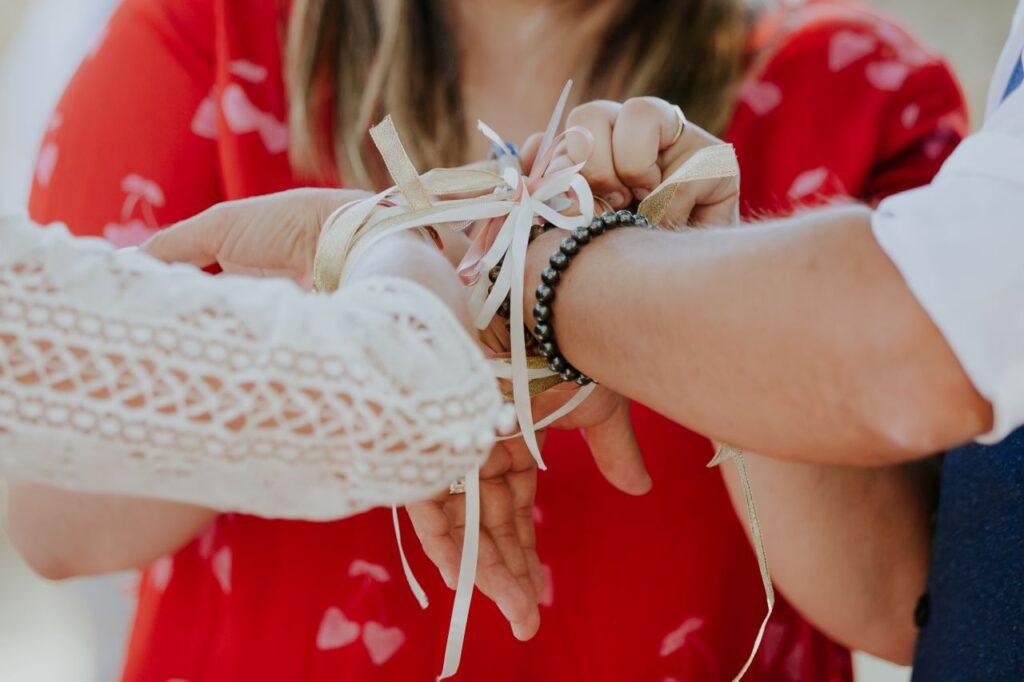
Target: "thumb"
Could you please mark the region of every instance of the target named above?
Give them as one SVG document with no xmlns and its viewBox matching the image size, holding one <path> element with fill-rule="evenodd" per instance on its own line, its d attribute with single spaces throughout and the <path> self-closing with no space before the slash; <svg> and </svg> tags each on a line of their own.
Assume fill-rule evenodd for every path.
<svg viewBox="0 0 1024 682">
<path fill-rule="evenodd" d="M 633 495 L 643 495 L 651 490 L 653 483 L 646 467 L 641 450 L 636 440 L 630 416 L 629 402 L 623 400 L 609 419 L 597 425 L 584 429 L 584 434 L 597 466 L 608 482 L 621 491 Z"/>
<path fill-rule="evenodd" d="M 173 263 L 186 263 L 202 268 L 216 264 L 219 248 L 229 230 L 230 217 L 227 212 L 214 207 L 194 217 L 176 224 L 153 235 L 139 247 L 141 251 L 164 262 Z"/>
</svg>

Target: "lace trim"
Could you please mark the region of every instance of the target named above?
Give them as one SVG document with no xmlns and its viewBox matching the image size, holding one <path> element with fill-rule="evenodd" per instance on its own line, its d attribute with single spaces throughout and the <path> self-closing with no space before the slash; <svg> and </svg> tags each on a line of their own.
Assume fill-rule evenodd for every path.
<svg viewBox="0 0 1024 682">
<path fill-rule="evenodd" d="M 375 506 L 421 499 L 478 465 L 492 444 L 502 410 L 500 397 L 484 359 L 447 309 L 431 293 L 409 282 L 388 279 L 368 280 L 331 297 L 312 297 L 285 283 L 208 277 L 191 268 L 164 266 L 139 255 L 126 255 L 87 241 L 79 245 L 60 230 L 39 231 L 19 223 L 0 221 L 5 253 L 0 256 L 0 439 L 5 440 L 2 465 L 11 475 L 86 489 L 173 497 L 224 509 L 307 518 L 332 518 Z"/>
</svg>

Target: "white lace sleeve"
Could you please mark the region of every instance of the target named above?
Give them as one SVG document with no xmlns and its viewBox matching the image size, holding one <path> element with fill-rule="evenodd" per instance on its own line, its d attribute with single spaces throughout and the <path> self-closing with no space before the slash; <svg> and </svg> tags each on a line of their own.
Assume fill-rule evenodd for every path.
<svg viewBox="0 0 1024 682">
<path fill-rule="evenodd" d="M 0 475 L 83 490 L 160 497 L 267 516 L 314 519 L 338 518 L 374 507 L 422 499 L 478 466 L 491 445 L 502 411 L 501 397 L 485 359 L 440 300 L 414 283 L 386 278 L 361 282 L 334 296 L 306 295 L 291 283 L 208 276 L 189 266 L 167 266 L 143 255 L 116 252 L 100 241 L 71 239 L 63 228 L 40 229 L 21 219 L 0 219 Z"/>
</svg>

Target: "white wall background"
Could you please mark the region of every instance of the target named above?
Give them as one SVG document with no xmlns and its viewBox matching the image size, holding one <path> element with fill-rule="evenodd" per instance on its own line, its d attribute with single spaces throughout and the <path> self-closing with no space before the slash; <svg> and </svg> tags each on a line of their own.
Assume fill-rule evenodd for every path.
<svg viewBox="0 0 1024 682">
<path fill-rule="evenodd" d="M 116 679 L 130 604 L 126 595 L 132 578 L 128 575 L 56 586 L 34 578 L 0 535 L 0 680 L 14 682 L 103 682 Z M 59 92 L 81 55 L 86 51 L 115 0 L 0 0 L 0 211 L 20 209 L 24 204 L 38 141 Z M 959 71 L 977 120 L 980 116 L 990 73 L 1006 34 L 1015 0 L 877 0 L 876 4 L 906 19 L 932 45 L 940 46 Z M 898 682 L 909 678 L 909 672 L 858 656 L 858 680 L 865 682 Z"/>
</svg>

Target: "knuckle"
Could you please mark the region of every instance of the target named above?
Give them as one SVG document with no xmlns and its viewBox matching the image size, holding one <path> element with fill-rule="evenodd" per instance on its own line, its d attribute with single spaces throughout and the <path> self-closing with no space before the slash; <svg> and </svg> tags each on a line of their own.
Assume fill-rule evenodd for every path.
<svg viewBox="0 0 1024 682">
<path fill-rule="evenodd" d="M 664 104 L 664 100 L 651 96 L 633 97 L 622 104 L 622 115 L 630 117 L 646 117 L 655 115 L 659 113 Z"/>
</svg>

